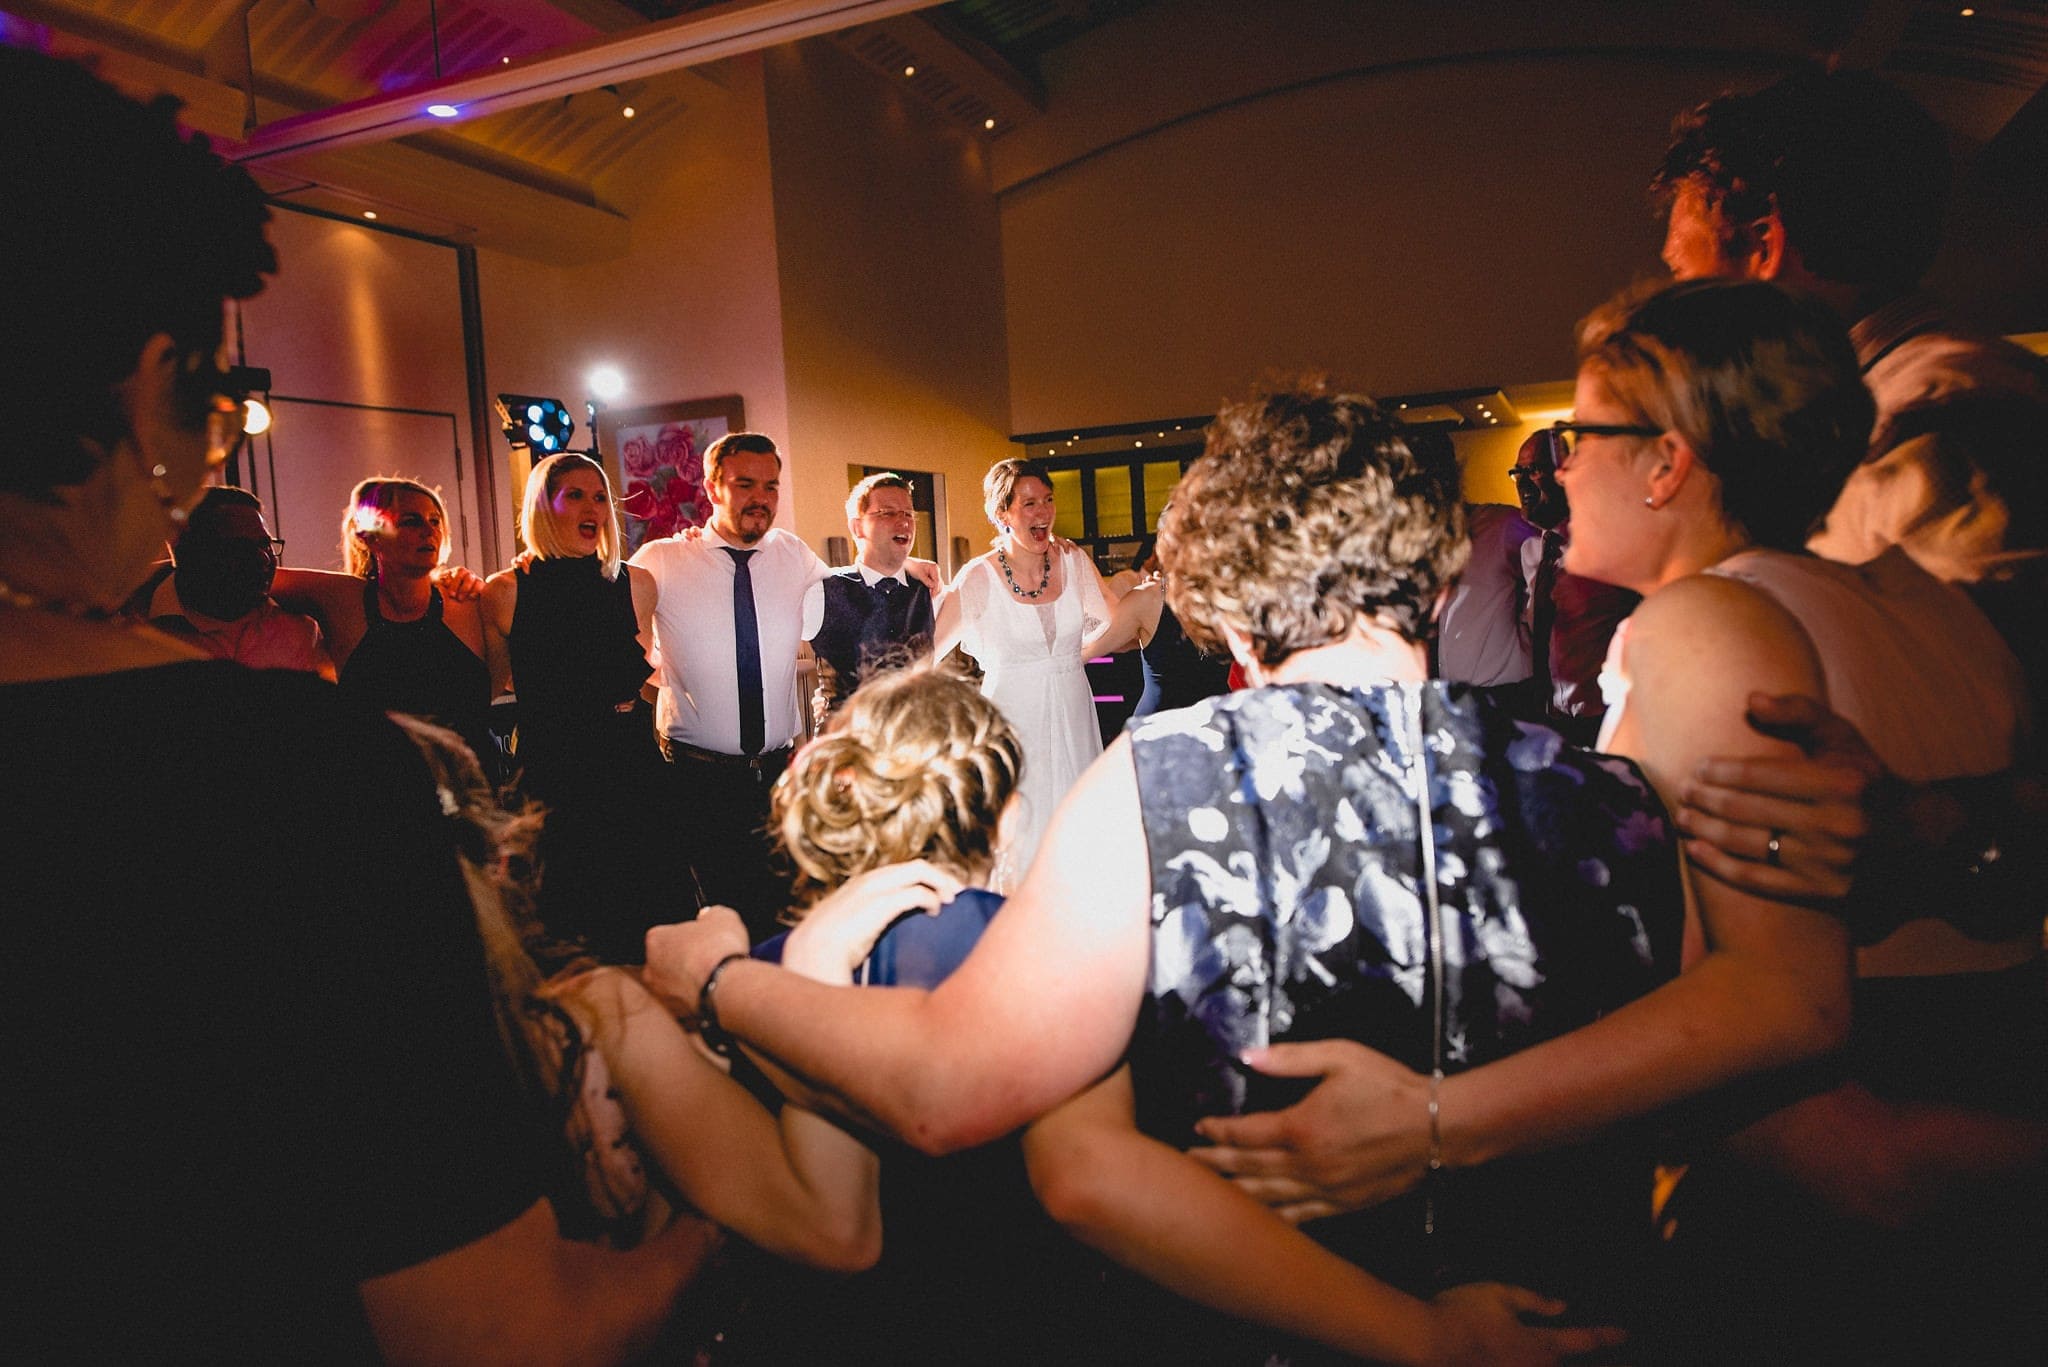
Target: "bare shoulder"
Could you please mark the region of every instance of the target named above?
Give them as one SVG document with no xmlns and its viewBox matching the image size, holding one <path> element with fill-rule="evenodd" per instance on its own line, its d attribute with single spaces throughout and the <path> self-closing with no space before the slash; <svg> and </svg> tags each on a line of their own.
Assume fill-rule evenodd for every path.
<svg viewBox="0 0 2048 1367">
<path fill-rule="evenodd" d="M 1755 733 L 1746 720 L 1749 694 L 1756 692 L 1826 695 L 1825 675 L 1809 638 L 1793 616 L 1761 589 L 1723 576 L 1697 575 L 1673 583 L 1651 595 L 1626 622 L 1620 663 L 1627 690 L 1610 748 L 1638 761 L 1668 803 L 1700 760 L 1710 756 L 1782 755 L 1789 747 Z"/>
<path fill-rule="evenodd" d="M 518 574 L 516 569 L 509 568 L 487 577 L 481 601 L 484 618 L 489 625 L 502 634 L 509 632 L 516 609 L 518 597 Z"/>
<path fill-rule="evenodd" d="M 1768 675 L 1785 671 L 1818 673 L 1819 665 L 1811 642 L 1801 625 L 1776 599 L 1754 585 L 1721 575 L 1699 573 L 1677 581 L 1650 595 L 1631 616 L 1627 640 L 1632 663 L 1670 660 L 1727 661 L 1716 672 L 1735 673 L 1738 666 L 1751 666 Z"/>
</svg>

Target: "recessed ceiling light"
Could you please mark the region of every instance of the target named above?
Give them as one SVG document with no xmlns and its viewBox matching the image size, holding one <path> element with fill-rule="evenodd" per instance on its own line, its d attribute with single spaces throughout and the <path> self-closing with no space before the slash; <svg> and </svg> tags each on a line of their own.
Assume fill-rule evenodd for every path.
<svg viewBox="0 0 2048 1367">
<path fill-rule="evenodd" d="M 362 217 L 367 220 L 376 220 L 379 216 L 376 211 L 366 211 L 362 212 Z"/>
<path fill-rule="evenodd" d="M 905 65 L 903 73 L 905 77 L 913 77 L 916 73 L 916 69 L 915 65 Z"/>
<path fill-rule="evenodd" d="M 993 130 L 996 126 L 996 120 L 991 117 L 984 120 L 984 128 L 988 130 Z"/>
<path fill-rule="evenodd" d="M 501 57 L 501 64 L 508 65 L 511 63 L 512 58 L 509 56 Z"/>
<path fill-rule="evenodd" d="M 1136 447 L 1142 447 L 1143 443 L 1141 439 L 1140 439 L 1135 442 Z"/>
<path fill-rule="evenodd" d="M 622 117 L 626 119 L 631 119 L 635 117 L 637 111 L 635 107 L 631 105 L 624 105 L 621 110 Z"/>
<path fill-rule="evenodd" d="M 444 103 L 437 103 L 426 106 L 426 112 L 434 117 L 442 119 L 450 119 L 458 117 L 461 111 L 458 106 Z"/>
<path fill-rule="evenodd" d="M 1975 8 L 1965 7 L 1959 11 L 1961 17 L 1974 17 L 1976 13 Z"/>
</svg>

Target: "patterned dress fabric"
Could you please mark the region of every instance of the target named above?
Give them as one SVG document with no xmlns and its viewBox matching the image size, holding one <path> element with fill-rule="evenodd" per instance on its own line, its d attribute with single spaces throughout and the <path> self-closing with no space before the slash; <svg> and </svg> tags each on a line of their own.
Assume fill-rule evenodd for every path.
<svg viewBox="0 0 2048 1367">
<path fill-rule="evenodd" d="M 1460 1072 L 1569 1031 L 1651 990 L 1677 970 L 1683 911 L 1672 832 L 1654 792 L 1631 763 L 1570 748 L 1555 732 L 1516 721 L 1480 692 L 1437 682 L 1348 689 L 1308 683 L 1241 692 L 1132 723 L 1131 737 L 1152 874 L 1153 964 L 1131 1055 L 1141 1129 L 1183 1146 L 1200 1116 L 1285 1106 L 1315 1082 L 1264 1078 L 1238 1061 L 1241 1051 L 1287 1040 L 1355 1039 L 1419 1071 Z M 1434 1181 L 1421 1197 L 1310 1227 L 1345 1256 L 1414 1289 L 1508 1273 L 1538 1287 L 1574 1275 L 1555 1254 L 1582 1226 L 1591 1244 L 1618 1242 L 1615 1220 L 1647 1225 L 1647 1170 L 1575 1150 Z"/>
</svg>

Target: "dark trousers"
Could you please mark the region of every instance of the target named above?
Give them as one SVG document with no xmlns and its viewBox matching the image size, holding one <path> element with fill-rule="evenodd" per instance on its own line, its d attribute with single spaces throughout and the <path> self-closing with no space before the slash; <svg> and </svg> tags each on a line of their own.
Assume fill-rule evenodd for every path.
<svg viewBox="0 0 2048 1367">
<path fill-rule="evenodd" d="M 791 901 L 792 873 L 767 831 L 770 791 L 790 760 L 789 748 L 761 756 L 752 766 L 725 758 L 707 759 L 673 743 L 668 750 L 681 824 L 681 843 L 706 905 L 726 905 L 739 913 L 755 943 L 786 928 L 779 919 Z"/>
</svg>

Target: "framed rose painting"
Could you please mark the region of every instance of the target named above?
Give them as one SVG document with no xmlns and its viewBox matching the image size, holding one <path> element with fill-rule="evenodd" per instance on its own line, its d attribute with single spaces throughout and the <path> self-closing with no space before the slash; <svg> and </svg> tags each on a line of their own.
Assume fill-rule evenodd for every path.
<svg viewBox="0 0 2048 1367">
<path fill-rule="evenodd" d="M 598 437 L 613 486 L 619 492 L 626 556 L 647 542 L 708 521 L 711 506 L 702 481 L 702 457 L 705 449 L 722 434 L 745 429 L 742 397 L 734 395 L 617 410 L 599 410 Z"/>
</svg>

